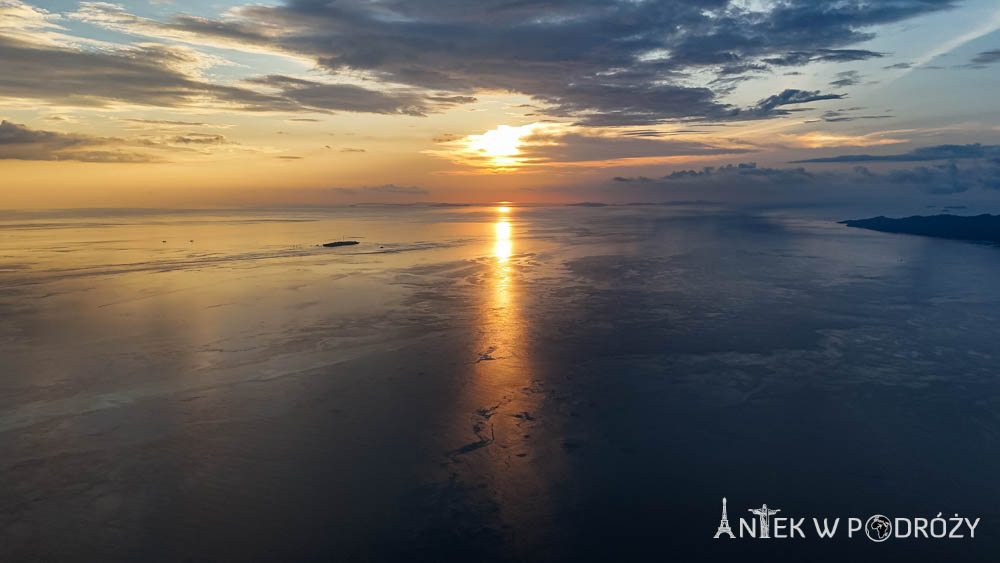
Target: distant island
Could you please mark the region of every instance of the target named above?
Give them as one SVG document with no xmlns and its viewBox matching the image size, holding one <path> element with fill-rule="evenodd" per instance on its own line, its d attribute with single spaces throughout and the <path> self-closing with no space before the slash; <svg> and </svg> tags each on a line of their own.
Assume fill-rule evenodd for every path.
<svg viewBox="0 0 1000 563">
<path fill-rule="evenodd" d="M 883 232 L 908 234 L 962 240 L 1000 243 L 1000 215 L 985 214 L 974 216 L 961 216 L 946 214 L 929 216 L 914 216 L 895 219 L 882 216 L 867 219 L 847 220 L 839 223 L 852 227 L 861 228 Z"/>
</svg>

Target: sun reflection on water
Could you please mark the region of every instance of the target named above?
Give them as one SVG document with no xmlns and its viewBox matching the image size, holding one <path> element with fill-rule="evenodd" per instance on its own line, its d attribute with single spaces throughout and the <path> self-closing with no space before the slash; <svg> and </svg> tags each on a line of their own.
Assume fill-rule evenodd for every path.
<svg viewBox="0 0 1000 563">
<path fill-rule="evenodd" d="M 508 261 L 512 253 L 511 226 L 510 222 L 504 218 L 495 223 L 496 236 L 495 241 L 494 254 L 499 263 L 503 263 Z"/>
</svg>

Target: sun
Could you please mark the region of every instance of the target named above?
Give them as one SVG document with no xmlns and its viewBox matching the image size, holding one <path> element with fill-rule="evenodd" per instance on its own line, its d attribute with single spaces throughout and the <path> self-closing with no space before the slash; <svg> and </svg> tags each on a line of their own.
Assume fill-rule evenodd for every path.
<svg viewBox="0 0 1000 563">
<path fill-rule="evenodd" d="M 505 125 L 500 126 L 481 135 L 474 135 L 470 141 L 470 148 L 481 152 L 489 156 L 496 157 L 512 156 L 518 154 L 521 138 L 529 132 L 520 127 L 513 127 Z"/>
<path fill-rule="evenodd" d="M 517 157 L 521 152 L 520 148 L 525 137 L 530 135 L 540 124 L 534 123 L 521 126 L 500 125 L 495 128 L 479 135 L 469 135 L 466 140 L 466 151 L 488 159 L 489 163 L 494 166 L 506 166 L 515 165 L 521 163 Z"/>
</svg>

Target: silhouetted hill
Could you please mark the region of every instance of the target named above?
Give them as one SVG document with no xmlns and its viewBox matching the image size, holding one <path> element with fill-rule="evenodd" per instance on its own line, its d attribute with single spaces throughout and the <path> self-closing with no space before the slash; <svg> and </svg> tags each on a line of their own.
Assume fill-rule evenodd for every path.
<svg viewBox="0 0 1000 563">
<path fill-rule="evenodd" d="M 945 214 L 930 216 L 917 216 L 895 219 L 882 216 L 866 219 L 840 221 L 847 226 L 884 232 L 908 234 L 963 240 L 984 241 L 1000 243 L 1000 215 L 983 214 L 976 216 L 960 216 Z"/>
</svg>

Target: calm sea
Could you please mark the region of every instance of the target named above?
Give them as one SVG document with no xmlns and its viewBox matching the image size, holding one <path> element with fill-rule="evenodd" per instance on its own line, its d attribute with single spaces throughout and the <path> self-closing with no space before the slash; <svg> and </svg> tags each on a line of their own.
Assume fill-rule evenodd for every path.
<svg viewBox="0 0 1000 563">
<path fill-rule="evenodd" d="M 586 207 L 418 206 L 232 211 L 92 210 L 0 213 L 0 561 L 481 561 L 994 560 L 1000 549 L 1000 389 L 997 326 L 1000 309 L 1000 247 L 848 229 L 829 220 L 701 205 Z M 733 527 L 765 502 L 788 517 L 981 517 L 973 540 L 715 539 L 724 495 Z M 323 248 L 335 240 L 357 240 L 357 246 Z"/>
</svg>

